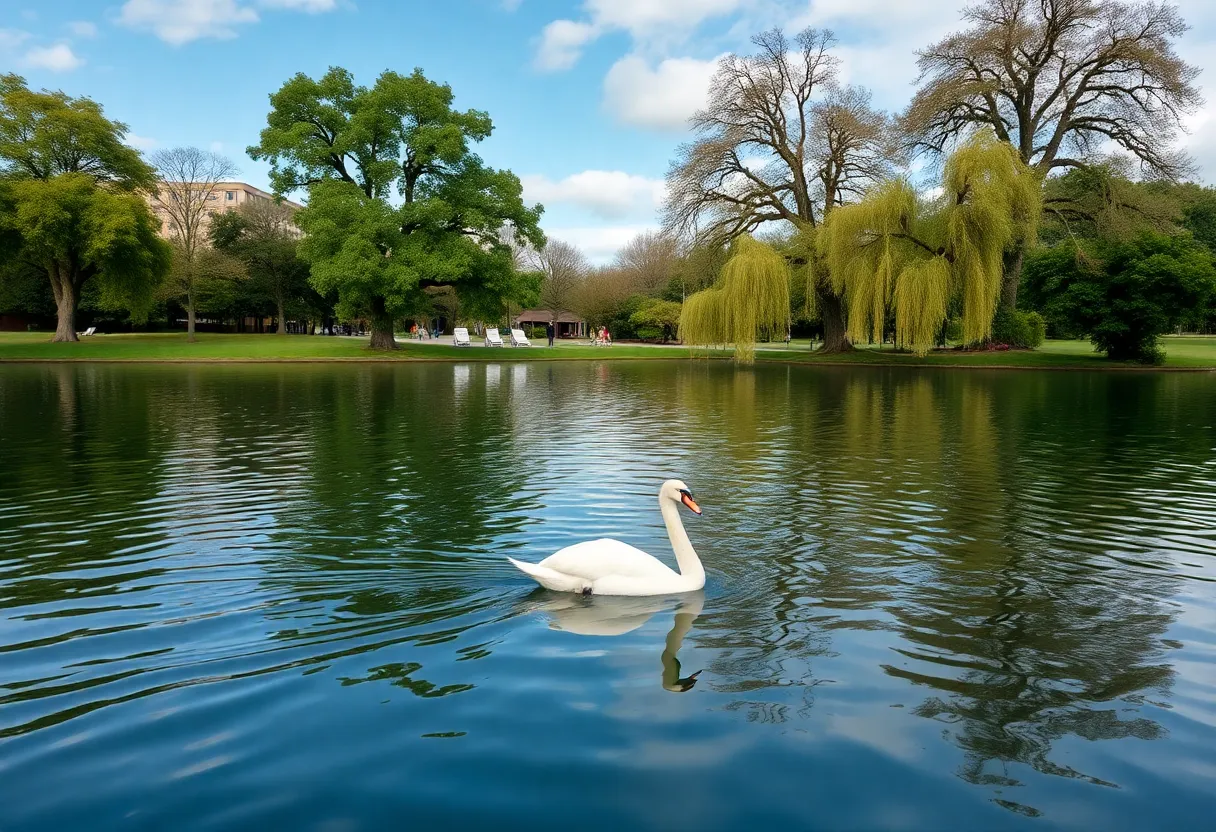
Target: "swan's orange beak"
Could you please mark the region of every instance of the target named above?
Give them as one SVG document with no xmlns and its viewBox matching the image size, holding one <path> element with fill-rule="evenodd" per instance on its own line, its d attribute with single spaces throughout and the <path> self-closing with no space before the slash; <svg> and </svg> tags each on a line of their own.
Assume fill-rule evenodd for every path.
<svg viewBox="0 0 1216 832">
<path fill-rule="evenodd" d="M 686 491 L 681 491 L 681 500 L 684 505 L 697 515 L 701 515 L 702 511 L 699 506 L 692 497 L 690 493 Z"/>
</svg>

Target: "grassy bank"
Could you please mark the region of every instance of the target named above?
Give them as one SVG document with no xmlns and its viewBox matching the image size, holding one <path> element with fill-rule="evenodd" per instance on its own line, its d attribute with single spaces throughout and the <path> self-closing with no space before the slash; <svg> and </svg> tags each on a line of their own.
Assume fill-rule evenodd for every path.
<svg viewBox="0 0 1216 832">
<path fill-rule="evenodd" d="M 402 349 L 394 354 L 369 351 L 366 338 L 345 337 L 199 334 L 197 343 L 188 343 L 184 334 L 139 334 L 94 336 L 77 343 L 50 343 L 47 333 L 0 333 L 0 361 L 28 360 L 165 361 L 328 361 L 473 360 L 513 361 L 517 360 L 683 358 L 690 354 L 688 349 L 642 345 L 616 345 L 610 348 L 599 348 L 564 342 L 552 349 L 542 346 L 525 349 L 472 347 L 462 348 L 426 343 L 402 342 Z M 1048 341 L 1037 351 L 974 352 L 940 352 L 921 358 L 883 348 L 863 348 L 843 355 L 821 356 L 812 352 L 807 342 L 758 349 L 758 360 L 832 364 L 905 365 L 1100 369 L 1139 366 L 1110 362 L 1093 352 L 1091 344 L 1083 341 Z M 1171 337 L 1164 339 L 1167 368 L 1216 368 L 1216 337 Z M 709 352 L 715 358 L 729 357 L 729 351 L 717 350 Z"/>
</svg>

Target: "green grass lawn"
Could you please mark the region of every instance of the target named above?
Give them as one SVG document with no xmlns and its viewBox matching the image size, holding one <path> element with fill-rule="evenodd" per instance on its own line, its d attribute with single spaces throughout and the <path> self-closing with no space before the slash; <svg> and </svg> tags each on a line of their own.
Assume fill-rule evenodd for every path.
<svg viewBox="0 0 1216 832">
<path fill-rule="evenodd" d="M 589 347 L 583 342 L 560 342 L 553 350 L 539 344 L 530 348 L 485 348 L 479 344 L 466 348 L 402 341 L 402 349 L 394 353 L 373 352 L 367 348 L 367 338 L 303 336 L 200 334 L 196 343 L 188 343 L 183 333 L 99 335 L 74 343 L 51 343 L 49 333 L 0 333 L 0 361 L 27 359 L 60 360 L 224 361 L 333 360 L 510 360 L 684 358 L 691 354 L 686 348 L 618 344 L 608 348 Z M 788 348 L 783 345 L 759 345 L 758 358 L 762 361 L 837 364 L 964 366 L 1000 366 L 1098 369 L 1140 366 L 1106 361 L 1087 341 L 1049 341 L 1036 351 L 974 352 L 940 352 L 921 357 L 896 352 L 888 347 L 865 347 L 843 355 L 821 356 L 813 352 L 806 341 L 794 341 Z M 1172 337 L 1163 338 L 1167 368 L 1216 368 L 1216 337 Z M 729 350 L 711 350 L 711 357 L 728 358 Z"/>
</svg>

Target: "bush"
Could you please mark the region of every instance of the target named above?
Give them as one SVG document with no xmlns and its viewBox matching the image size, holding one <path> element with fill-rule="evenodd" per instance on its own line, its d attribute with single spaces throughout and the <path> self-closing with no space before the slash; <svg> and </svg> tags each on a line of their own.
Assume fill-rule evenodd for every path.
<svg viewBox="0 0 1216 832">
<path fill-rule="evenodd" d="M 1036 312 L 1026 312 L 1003 309 L 999 309 L 993 321 L 992 340 L 996 343 L 1016 348 L 1033 349 L 1041 345 L 1045 336 L 1046 324 L 1042 316 Z"/>
<path fill-rule="evenodd" d="M 960 343 L 963 339 L 962 320 L 958 317 L 954 316 L 947 319 L 945 334 L 947 342 Z"/>
</svg>

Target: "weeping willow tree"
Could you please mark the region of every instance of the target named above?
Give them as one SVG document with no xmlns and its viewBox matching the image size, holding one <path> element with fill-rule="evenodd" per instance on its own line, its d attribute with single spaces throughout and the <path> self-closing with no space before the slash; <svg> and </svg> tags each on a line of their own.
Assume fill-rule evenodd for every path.
<svg viewBox="0 0 1216 832">
<path fill-rule="evenodd" d="M 898 179 L 878 185 L 861 202 L 833 210 L 816 241 L 837 290 L 845 295 L 848 311 L 848 332 L 850 339 L 880 341 L 889 308 L 894 314 L 896 345 L 923 355 L 932 347 L 946 319 L 948 304 L 953 297 L 960 301 L 964 341 L 976 342 L 988 339 L 1000 294 L 1005 250 L 1032 241 L 1041 207 L 1040 178 L 1023 163 L 1013 148 L 987 132 L 973 136 L 950 155 L 943 169 L 941 196 L 931 199 L 921 198 L 906 180 Z"/>
<path fill-rule="evenodd" d="M 733 243 L 730 256 L 716 285 L 687 297 L 682 311 L 679 330 L 681 339 L 690 345 L 735 344 L 735 362 L 749 364 L 754 361 L 755 345 L 759 338 L 784 332 L 788 324 L 790 311 L 789 271 L 785 258 L 769 246 L 745 234 Z"/>
</svg>

